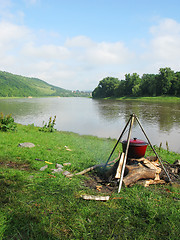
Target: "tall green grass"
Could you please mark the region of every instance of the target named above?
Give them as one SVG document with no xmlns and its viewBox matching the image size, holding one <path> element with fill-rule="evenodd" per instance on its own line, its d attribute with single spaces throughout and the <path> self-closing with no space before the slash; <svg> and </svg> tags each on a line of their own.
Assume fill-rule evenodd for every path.
<svg viewBox="0 0 180 240">
<path fill-rule="evenodd" d="M 64 167 L 64 169 L 73 172 L 77 172 L 98 163 L 105 163 L 116 141 L 111 139 L 105 139 L 89 136 L 82 136 L 68 132 L 40 132 L 37 128 L 32 125 L 26 126 L 18 125 L 17 132 L 0 132 L 0 239 L 32 239 L 36 240 L 79 239 L 167 239 L 179 239 L 180 235 L 180 212 L 179 203 L 180 197 L 178 188 L 170 185 L 151 186 L 147 188 L 137 185 L 130 188 L 122 188 L 121 193 L 113 192 L 110 195 L 110 200 L 106 202 L 92 201 L 83 200 L 80 196 L 84 194 L 104 195 L 103 194 L 85 186 L 84 182 L 88 176 L 75 176 L 69 179 L 61 174 L 52 174 L 51 169 L 54 168 L 56 163 L 65 163 L 70 162 L 71 166 Z M 180 158 L 180 154 L 172 153 L 161 150 L 164 159 L 168 161 L 173 161 Z M 21 148 L 17 145 L 23 142 L 31 142 L 35 144 L 35 148 Z M 41 172 L 39 169 L 46 164 L 45 161 L 51 162 L 46 170 Z M 119 145 L 111 159 L 117 158 L 118 152 L 122 150 Z M 146 153 L 152 155 L 151 149 Z M 35 159 L 44 160 L 39 161 Z"/>
</svg>

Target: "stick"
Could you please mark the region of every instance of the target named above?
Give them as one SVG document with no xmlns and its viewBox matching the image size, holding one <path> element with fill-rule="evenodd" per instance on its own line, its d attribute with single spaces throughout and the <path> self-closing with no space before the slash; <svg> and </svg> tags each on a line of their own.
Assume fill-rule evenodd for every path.
<svg viewBox="0 0 180 240">
<path fill-rule="evenodd" d="M 95 169 L 96 168 L 104 166 L 104 164 L 99 164 L 95 165 L 86 169 L 83 170 L 83 171 L 73 174 L 68 174 L 67 177 L 73 177 L 75 175 L 82 175 L 86 173 Z M 119 151 L 119 156 L 115 159 L 110 162 L 109 162 L 108 166 L 109 165 L 114 162 L 120 158 L 120 153 Z"/>
<path fill-rule="evenodd" d="M 134 122 L 135 116 L 136 115 L 132 114 L 130 120 L 131 118 L 131 121 L 128 135 L 126 149 L 124 160 L 122 168 L 121 176 L 119 184 L 118 192 L 119 194 L 122 186 L 123 177 L 125 169 L 126 161 L 128 153 L 129 146 L 131 133 L 133 124 Z"/>
</svg>

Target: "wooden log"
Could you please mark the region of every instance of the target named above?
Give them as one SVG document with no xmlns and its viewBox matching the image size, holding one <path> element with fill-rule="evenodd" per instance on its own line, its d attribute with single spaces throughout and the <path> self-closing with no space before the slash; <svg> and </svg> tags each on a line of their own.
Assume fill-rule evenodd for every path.
<svg viewBox="0 0 180 240">
<path fill-rule="evenodd" d="M 103 201 L 107 201 L 111 198 L 108 196 L 101 196 L 87 195 L 81 195 L 82 198 L 86 200 L 90 200 Z"/>
<path fill-rule="evenodd" d="M 124 160 L 124 155 L 125 155 L 124 151 L 121 155 L 119 162 L 119 163 L 116 173 L 115 178 L 119 179 L 121 177 L 121 173 Z"/>
<path fill-rule="evenodd" d="M 123 182 L 126 185 L 124 186 L 129 186 L 129 185 L 134 183 L 141 179 L 154 179 L 156 175 L 156 170 L 154 169 L 150 169 L 146 167 L 145 167 L 140 164 L 141 165 L 136 166 L 128 165 L 126 165 L 127 171 L 128 169 L 128 174 L 124 177 Z"/>
</svg>

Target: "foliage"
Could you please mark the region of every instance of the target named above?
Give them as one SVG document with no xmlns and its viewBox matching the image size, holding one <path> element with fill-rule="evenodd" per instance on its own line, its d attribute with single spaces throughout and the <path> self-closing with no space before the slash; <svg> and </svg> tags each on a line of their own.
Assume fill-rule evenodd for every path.
<svg viewBox="0 0 180 240">
<path fill-rule="evenodd" d="M 31 78 L 13 74 L 6 72 L 0 71 L 0 87 L 1 85 L 0 92 L 0 97 L 26 97 L 30 96 L 34 97 L 53 96 L 69 97 L 69 96 L 73 97 L 84 96 L 90 96 L 90 93 L 75 91 L 73 92 L 69 90 L 66 90 L 62 88 L 51 85 L 39 79 L 35 78 Z"/>
<path fill-rule="evenodd" d="M 49 122 L 48 123 L 44 123 L 43 121 L 44 126 L 43 127 L 39 127 L 39 131 L 48 132 L 53 132 L 57 129 L 54 128 L 56 119 L 56 117 L 55 115 L 53 121 L 51 116 L 49 119 Z"/>
<path fill-rule="evenodd" d="M 84 201 L 80 196 L 84 194 L 103 195 L 107 194 L 86 187 L 85 182 L 89 181 L 88 176 L 75 176 L 71 179 L 65 177 L 61 174 L 51 174 L 51 168 L 55 168 L 56 163 L 64 164 L 71 161 L 71 166 L 64 167 L 64 169 L 73 172 L 81 171 L 86 168 L 98 163 L 105 163 L 116 141 L 111 139 L 102 139 L 91 136 L 82 136 L 73 133 L 56 131 L 54 134 L 39 132 L 37 127 L 18 125 L 18 130 L 15 134 L 10 132 L 8 135 L 4 132 L 0 132 L 0 229 L 0 238 L 4 240 L 9 239 L 13 240 L 18 239 L 54 240 L 67 239 L 95 239 L 99 240 L 104 239 L 135 239 L 140 240 L 144 239 L 149 240 L 169 239 L 178 240 L 180 232 L 179 195 L 179 189 L 173 185 L 153 186 L 146 188 L 137 185 L 130 188 L 122 187 L 120 195 L 115 191 L 110 194 L 110 200 L 106 202 L 94 201 Z M 18 147 L 18 143 L 30 141 L 35 144 L 34 148 L 27 149 Z M 163 159 L 167 160 L 180 158 L 179 154 L 172 155 L 170 152 L 163 155 Z M 46 165 L 45 161 L 52 162 L 44 172 L 38 171 L 42 166 Z M 114 159 L 118 156 L 118 149 L 111 158 Z M 73 151 L 67 151 L 65 146 L 66 146 Z"/>
<path fill-rule="evenodd" d="M 107 77 L 100 81 L 98 86 L 94 90 L 92 93 L 92 97 L 94 98 L 117 97 L 132 96 L 130 97 L 149 96 L 154 97 L 163 95 L 176 96 L 180 96 L 180 72 L 175 72 L 169 68 L 159 68 L 159 74 L 144 74 L 141 78 L 137 73 L 129 74 L 125 74 L 125 80 L 118 80 L 117 78 Z"/>
<path fill-rule="evenodd" d="M 2 112 L 1 111 L 0 122 L 0 131 L 5 131 L 3 132 L 11 131 L 15 131 L 17 126 L 18 125 L 14 122 L 14 118 L 12 118 L 11 114 L 9 114 L 5 116 L 4 116 Z"/>
<path fill-rule="evenodd" d="M 116 78 L 108 77 L 106 78 L 105 78 L 99 82 L 98 87 L 93 91 L 93 95 L 91 96 L 95 97 L 93 96 L 100 97 L 110 97 L 115 95 L 115 89 L 118 85 L 119 84 L 119 80 Z"/>
</svg>

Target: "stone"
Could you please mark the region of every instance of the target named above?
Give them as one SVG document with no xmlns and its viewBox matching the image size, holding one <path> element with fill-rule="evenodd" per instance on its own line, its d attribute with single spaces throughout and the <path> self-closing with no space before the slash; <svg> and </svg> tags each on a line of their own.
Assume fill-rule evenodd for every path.
<svg viewBox="0 0 180 240">
<path fill-rule="evenodd" d="M 59 173 L 63 171 L 63 169 L 61 168 L 57 168 L 59 169 L 51 169 L 52 171 L 52 173 Z"/>
<path fill-rule="evenodd" d="M 17 146 L 22 147 L 26 147 L 31 148 L 36 146 L 32 143 L 28 142 L 23 142 L 25 143 L 21 143 Z"/>
<path fill-rule="evenodd" d="M 44 171 L 47 167 L 48 169 L 48 165 L 46 165 L 42 167 L 41 166 L 40 171 Z"/>
<path fill-rule="evenodd" d="M 63 168 L 63 165 L 61 164 L 56 163 L 56 168 Z"/>
<path fill-rule="evenodd" d="M 63 166 L 70 166 L 72 164 L 70 163 L 64 163 Z"/>
<path fill-rule="evenodd" d="M 72 174 L 71 173 L 67 171 L 64 171 L 63 174 L 65 176 Z"/>
</svg>

